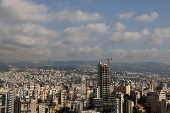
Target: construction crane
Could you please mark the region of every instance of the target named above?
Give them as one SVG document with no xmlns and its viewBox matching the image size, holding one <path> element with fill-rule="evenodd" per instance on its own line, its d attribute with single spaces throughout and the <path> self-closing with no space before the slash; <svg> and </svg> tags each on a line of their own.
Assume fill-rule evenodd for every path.
<svg viewBox="0 0 170 113">
<path fill-rule="evenodd" d="M 108 62 L 108 86 L 110 83 L 110 70 L 109 72 L 110 66 L 110 62 L 109 61 L 113 59 L 111 58 L 112 59 L 107 58 L 109 59 L 100 59 L 103 60 L 107 60 Z M 110 109 L 110 89 L 108 87 L 108 106 Z"/>
</svg>

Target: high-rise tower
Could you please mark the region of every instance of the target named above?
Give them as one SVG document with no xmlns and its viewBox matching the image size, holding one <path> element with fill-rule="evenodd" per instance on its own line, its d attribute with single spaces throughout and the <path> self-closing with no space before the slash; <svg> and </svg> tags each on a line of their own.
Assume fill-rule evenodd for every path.
<svg viewBox="0 0 170 113">
<path fill-rule="evenodd" d="M 99 94 L 101 99 L 102 97 L 106 106 L 107 104 L 108 106 L 109 102 L 110 96 L 109 98 L 110 94 L 110 83 L 109 78 L 110 76 L 108 70 L 109 72 L 109 68 L 108 65 L 101 62 L 98 64 L 98 86 L 100 86 L 100 94 Z"/>
</svg>

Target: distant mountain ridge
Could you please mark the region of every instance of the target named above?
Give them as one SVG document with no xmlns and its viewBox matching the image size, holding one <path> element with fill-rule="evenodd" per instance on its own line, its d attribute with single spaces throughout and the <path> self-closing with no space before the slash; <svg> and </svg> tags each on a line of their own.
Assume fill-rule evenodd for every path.
<svg viewBox="0 0 170 113">
<path fill-rule="evenodd" d="M 97 64 L 100 62 L 96 61 L 53 61 L 49 60 L 39 61 L 2 61 L 1 59 L 0 64 L 0 70 L 1 72 L 6 71 L 10 71 L 8 70 L 12 67 L 21 68 L 50 68 L 67 67 L 81 68 L 86 69 L 97 69 Z M 144 72 L 149 72 L 164 75 L 170 75 L 170 65 L 168 64 L 156 62 L 145 62 L 127 63 L 114 63 L 110 62 L 110 70 L 113 71 L 118 71 L 122 70 L 130 72 L 139 72 L 143 73 Z M 105 63 L 107 63 L 106 61 Z"/>
</svg>

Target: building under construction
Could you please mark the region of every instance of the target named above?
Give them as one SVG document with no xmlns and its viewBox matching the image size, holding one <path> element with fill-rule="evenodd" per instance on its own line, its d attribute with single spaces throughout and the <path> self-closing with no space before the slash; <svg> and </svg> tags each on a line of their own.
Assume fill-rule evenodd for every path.
<svg viewBox="0 0 170 113">
<path fill-rule="evenodd" d="M 110 79 L 109 70 L 109 66 L 108 65 L 101 62 L 98 64 L 98 85 L 100 89 L 99 97 L 104 99 L 103 100 L 103 101 L 106 106 L 109 106 L 110 104 Z"/>
</svg>

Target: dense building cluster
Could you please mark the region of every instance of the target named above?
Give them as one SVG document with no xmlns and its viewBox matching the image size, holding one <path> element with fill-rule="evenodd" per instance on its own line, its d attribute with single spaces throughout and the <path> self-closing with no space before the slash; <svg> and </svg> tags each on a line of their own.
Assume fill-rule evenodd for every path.
<svg viewBox="0 0 170 113">
<path fill-rule="evenodd" d="M 13 69 L 8 72 L 1 72 L 0 75 L 1 84 L 0 85 L 0 113 L 50 113 L 61 112 L 61 110 L 68 108 L 70 111 L 84 113 L 108 112 L 121 113 L 136 113 L 140 112 L 145 113 L 166 113 L 170 112 L 170 100 L 169 77 L 162 77 L 158 74 L 151 73 L 147 72 L 139 73 L 132 73 L 124 71 L 113 72 L 109 72 L 109 67 L 107 64 L 100 62 L 97 66 L 97 70 L 96 68 L 89 70 L 83 70 L 83 73 L 80 69 L 65 71 L 67 70 L 41 69 L 26 69 L 20 72 Z"/>
</svg>

